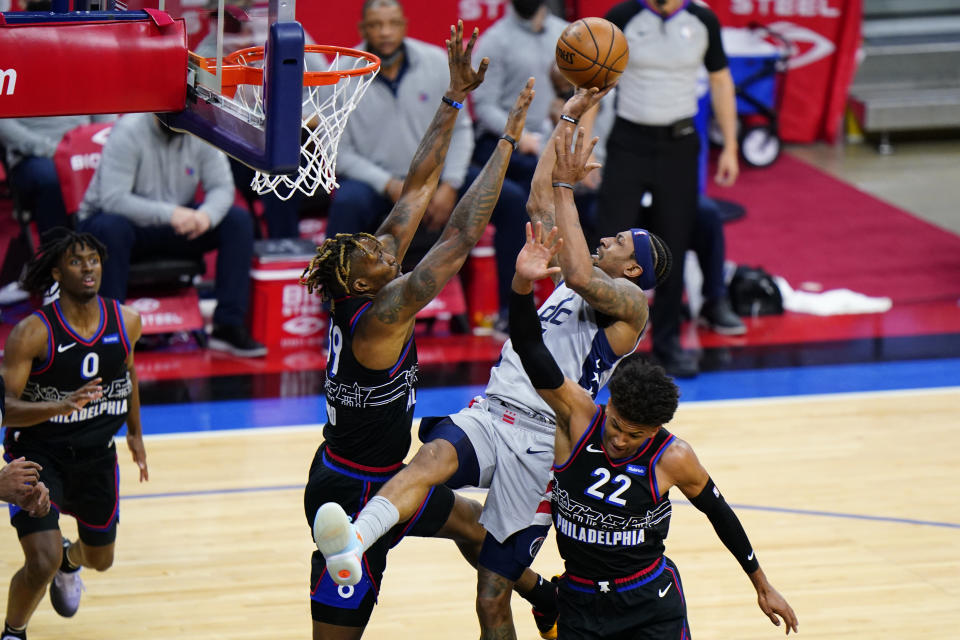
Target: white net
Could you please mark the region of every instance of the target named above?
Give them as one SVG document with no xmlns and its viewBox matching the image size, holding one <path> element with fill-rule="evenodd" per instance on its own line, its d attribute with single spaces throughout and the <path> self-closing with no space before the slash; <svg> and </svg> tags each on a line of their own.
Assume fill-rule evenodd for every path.
<svg viewBox="0 0 960 640">
<path fill-rule="evenodd" d="M 312 196 L 320 186 L 328 193 L 338 186 L 335 173 L 338 146 L 348 119 L 379 70 L 355 75 L 342 75 L 335 84 L 303 87 L 300 164 L 296 173 L 288 175 L 275 175 L 257 172 L 250 186 L 259 194 L 274 193 L 282 200 L 288 200 L 298 190 L 307 196 Z M 308 52 L 304 55 L 305 71 L 337 71 L 342 72 L 364 68 L 370 65 L 370 60 L 336 51 L 330 59 L 320 53 Z M 250 117 L 262 122 L 264 117 L 261 85 L 240 85 L 232 102 Z M 241 64 L 259 65 L 259 61 L 247 63 L 240 58 Z"/>
</svg>

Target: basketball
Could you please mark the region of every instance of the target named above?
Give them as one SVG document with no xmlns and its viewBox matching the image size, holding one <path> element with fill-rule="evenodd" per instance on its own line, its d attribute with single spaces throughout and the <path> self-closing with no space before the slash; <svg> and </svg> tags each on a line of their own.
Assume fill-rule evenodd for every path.
<svg viewBox="0 0 960 640">
<path fill-rule="evenodd" d="M 561 73 L 573 84 L 578 87 L 596 87 L 601 89 L 615 82 L 623 72 L 627 64 L 629 54 L 627 42 L 621 30 L 608 20 L 597 17 L 588 17 L 573 22 L 563 32 L 557 42 L 556 49 L 556 63 Z"/>
</svg>

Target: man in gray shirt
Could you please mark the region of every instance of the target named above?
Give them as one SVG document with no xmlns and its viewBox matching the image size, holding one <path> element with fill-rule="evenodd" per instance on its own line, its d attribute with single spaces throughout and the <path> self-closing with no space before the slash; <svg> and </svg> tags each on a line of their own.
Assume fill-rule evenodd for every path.
<svg viewBox="0 0 960 640">
<path fill-rule="evenodd" d="M 340 144 L 337 168 L 339 186 L 330 208 L 327 236 L 332 237 L 338 233 L 374 232 L 399 197 L 407 168 L 421 138 L 428 129 L 437 104 L 445 93 L 448 65 L 446 53 L 439 47 L 406 37 L 406 17 L 398 0 L 367 0 L 359 27 L 364 40 L 359 47 L 380 56 L 382 63 L 380 72 L 351 116 Z M 415 264 L 435 242 L 456 203 L 479 173 L 479 168 L 472 166 L 473 132 L 470 119 L 463 113 L 456 123 L 440 182 L 406 258 L 407 265 Z M 524 243 L 525 205 L 525 187 L 506 180 L 490 220 L 497 232 L 494 239 L 501 309 L 506 309 L 515 256 Z M 511 99 L 511 105 L 520 91 L 519 87 Z M 500 129 L 506 122 L 506 111 Z M 526 84 L 527 75 L 519 86 Z"/>
<path fill-rule="evenodd" d="M 46 117 L 0 119 L 0 143 L 5 149 L 10 183 L 20 196 L 24 206 L 30 210 L 40 235 L 55 226 L 67 226 L 68 220 L 53 156 L 63 136 L 74 128 L 94 122 L 106 122 L 114 120 L 114 115 L 102 116 L 75 115 Z"/>
<path fill-rule="evenodd" d="M 119 119 L 104 147 L 100 163 L 82 202 L 78 214 L 80 231 L 91 233 L 107 246 L 108 258 L 103 265 L 101 295 L 122 301 L 126 298 L 128 273 L 131 256 L 168 255 L 200 256 L 207 251 L 218 249 L 215 286 L 216 307 L 209 347 L 244 357 L 265 356 L 266 348 L 251 337 L 244 324 L 249 302 L 249 273 L 253 248 L 253 226 L 250 213 L 233 205 L 235 190 L 226 155 L 199 138 L 171 131 L 152 114 L 130 114 Z M 199 204 L 195 202 L 198 186 L 203 187 L 204 199 Z"/>
<path fill-rule="evenodd" d="M 515 96 L 530 76 L 536 79 L 537 94 L 529 108 L 525 130 L 518 142 L 518 153 L 513 154 L 507 176 L 528 191 L 543 144 L 551 135 L 553 126 L 549 119 L 549 110 L 551 105 L 550 72 L 555 63 L 556 43 L 568 23 L 551 13 L 545 0 L 512 0 L 506 14 L 486 30 L 478 41 L 475 59 L 489 57 L 490 65 L 487 81 L 476 90 L 472 97 L 478 132 L 474 161 L 478 163 L 485 162 L 496 146 L 499 133 L 502 129 Z"/>
</svg>

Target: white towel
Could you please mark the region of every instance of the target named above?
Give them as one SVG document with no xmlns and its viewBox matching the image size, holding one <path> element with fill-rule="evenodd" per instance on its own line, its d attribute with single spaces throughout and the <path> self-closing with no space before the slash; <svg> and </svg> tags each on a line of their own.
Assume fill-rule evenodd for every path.
<svg viewBox="0 0 960 640">
<path fill-rule="evenodd" d="M 784 309 L 793 312 L 814 314 L 822 316 L 846 314 L 875 313 L 887 312 L 892 307 L 892 300 L 887 297 L 872 297 L 846 289 L 837 289 L 816 293 L 801 291 L 795 291 L 782 276 L 773 276 L 782 296 Z"/>
</svg>

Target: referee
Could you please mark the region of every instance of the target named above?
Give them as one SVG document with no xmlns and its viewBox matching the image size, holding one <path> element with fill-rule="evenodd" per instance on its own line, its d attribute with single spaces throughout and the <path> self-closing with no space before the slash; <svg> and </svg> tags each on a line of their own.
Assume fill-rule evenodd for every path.
<svg viewBox="0 0 960 640">
<path fill-rule="evenodd" d="M 692 378 L 700 372 L 695 356 L 681 349 L 679 335 L 683 285 L 683 257 L 690 245 L 696 217 L 699 188 L 698 171 L 699 138 L 692 121 L 697 112 L 697 80 L 702 65 L 707 68 L 714 112 L 725 142 L 714 181 L 725 186 L 732 185 L 738 175 L 735 91 L 721 39 L 719 22 L 712 10 L 688 0 L 626 0 L 612 7 L 605 17 L 622 29 L 630 49 L 629 63 L 618 84 L 615 122 L 607 142 L 607 156 L 599 197 L 598 231 L 601 237 L 612 236 L 624 228 L 643 227 L 663 238 L 677 260 L 667 281 L 658 287 L 652 311 L 654 353 L 671 376 Z M 645 192 L 653 197 L 649 207 L 640 208 Z"/>
</svg>

